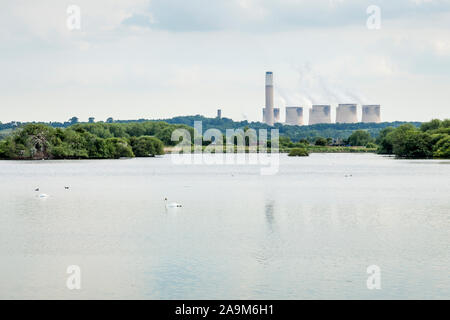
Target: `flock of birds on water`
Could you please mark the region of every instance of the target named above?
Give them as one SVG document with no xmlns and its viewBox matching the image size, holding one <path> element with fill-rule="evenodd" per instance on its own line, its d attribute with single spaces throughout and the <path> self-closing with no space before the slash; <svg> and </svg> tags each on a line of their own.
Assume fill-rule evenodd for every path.
<svg viewBox="0 0 450 320">
<path fill-rule="evenodd" d="M 48 198 L 49 196 L 48 194 L 42 193 L 38 195 L 38 198 L 43 199 Z M 63 187 L 66 189 L 64 190 L 68 190 L 71 188 L 68 186 Z M 38 192 L 40 191 L 40 188 L 37 188 L 33 191 Z"/>
<path fill-rule="evenodd" d="M 181 204 L 174 202 L 168 202 L 168 198 L 164 198 L 165 206 L 166 209 L 173 208 L 181 208 L 182 206 Z M 42 193 L 43 194 L 39 194 L 38 197 L 40 199 L 45 199 L 49 197 L 49 195 Z M 347 178 L 349 177 L 352 177 L 352 174 L 347 174 L 343 176 Z M 69 190 L 71 188 L 68 186 L 64 186 L 65 190 Z M 41 188 L 37 188 L 36 187 L 35 192 L 39 192 Z M 234 176 L 233 174 L 232 176 Z"/>
<path fill-rule="evenodd" d="M 168 199 L 166 198 L 164 198 L 165 205 L 166 209 L 171 208 L 181 208 L 182 206 L 181 204 L 174 202 L 168 202 Z M 44 193 L 42 193 L 38 195 L 39 200 L 40 199 L 45 199 L 49 197 L 49 195 Z M 64 186 L 65 190 L 69 190 L 71 188 L 68 186 Z M 35 192 L 39 192 L 40 190 L 40 188 L 36 188 L 35 191 Z"/>
</svg>

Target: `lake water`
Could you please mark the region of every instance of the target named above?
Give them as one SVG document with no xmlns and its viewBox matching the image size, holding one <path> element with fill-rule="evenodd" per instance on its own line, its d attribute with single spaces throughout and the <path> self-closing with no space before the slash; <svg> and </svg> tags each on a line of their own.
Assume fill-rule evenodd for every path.
<svg viewBox="0 0 450 320">
<path fill-rule="evenodd" d="M 0 161 L 0 298 L 141 299 L 378 299 L 382 298 L 431 299 L 450 299 L 450 161 L 427 160 L 421 161 L 397 160 L 372 154 L 313 154 L 307 158 L 291 158 L 281 154 L 279 174 L 262 177 L 258 166 L 240 165 L 175 165 L 167 155 L 163 158 L 92 161 L 44 161 L 30 162 Z M 66 286 L 68 265 L 81 267 L 81 290 L 69 290 Z M 381 269 L 381 290 L 368 290 L 366 268 L 375 264 Z M 165 210 L 164 197 L 182 204 L 183 208 Z M 38 192 L 49 194 L 47 199 L 37 199 Z"/>
</svg>

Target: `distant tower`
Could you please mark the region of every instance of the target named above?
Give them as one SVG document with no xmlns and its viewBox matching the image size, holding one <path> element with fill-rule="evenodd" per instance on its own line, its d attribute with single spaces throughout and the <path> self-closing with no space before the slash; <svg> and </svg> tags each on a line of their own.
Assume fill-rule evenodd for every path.
<svg viewBox="0 0 450 320">
<path fill-rule="evenodd" d="M 286 107 L 286 124 L 291 125 L 303 125 L 303 108 L 301 107 L 291 106 L 293 107 Z"/>
<path fill-rule="evenodd" d="M 381 109 L 380 105 L 363 105 L 362 108 L 362 122 L 365 123 L 380 123 L 381 121 Z"/>
<path fill-rule="evenodd" d="M 309 115 L 309 125 L 324 123 L 331 123 L 331 109 L 330 105 L 313 105 Z"/>
<path fill-rule="evenodd" d="M 222 111 L 223 110 L 219 109 L 217 111 L 217 118 L 220 119 L 221 119 L 222 115 Z"/>
<path fill-rule="evenodd" d="M 264 122 L 270 126 L 273 126 L 274 122 L 274 105 L 273 84 L 273 73 L 271 72 L 266 72 L 265 83 L 265 113 L 265 117 Z"/>
<path fill-rule="evenodd" d="M 336 123 L 356 123 L 358 122 L 357 111 L 357 105 L 355 104 L 339 104 L 336 110 Z"/>
</svg>

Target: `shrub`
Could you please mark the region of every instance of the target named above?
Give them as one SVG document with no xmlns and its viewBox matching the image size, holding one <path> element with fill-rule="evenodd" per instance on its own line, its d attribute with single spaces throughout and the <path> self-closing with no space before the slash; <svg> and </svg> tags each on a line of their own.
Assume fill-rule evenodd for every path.
<svg viewBox="0 0 450 320">
<path fill-rule="evenodd" d="M 294 148 L 289 152 L 288 156 L 309 156 L 309 154 L 306 148 Z"/>
</svg>

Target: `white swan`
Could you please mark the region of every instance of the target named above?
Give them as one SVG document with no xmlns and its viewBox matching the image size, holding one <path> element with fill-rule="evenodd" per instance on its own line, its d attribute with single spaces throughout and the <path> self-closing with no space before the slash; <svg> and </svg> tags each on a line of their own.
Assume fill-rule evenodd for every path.
<svg viewBox="0 0 450 320">
<path fill-rule="evenodd" d="M 166 202 L 168 201 L 167 198 L 164 198 L 166 208 L 173 208 L 182 207 L 182 205 L 174 202 L 170 203 Z"/>
</svg>

